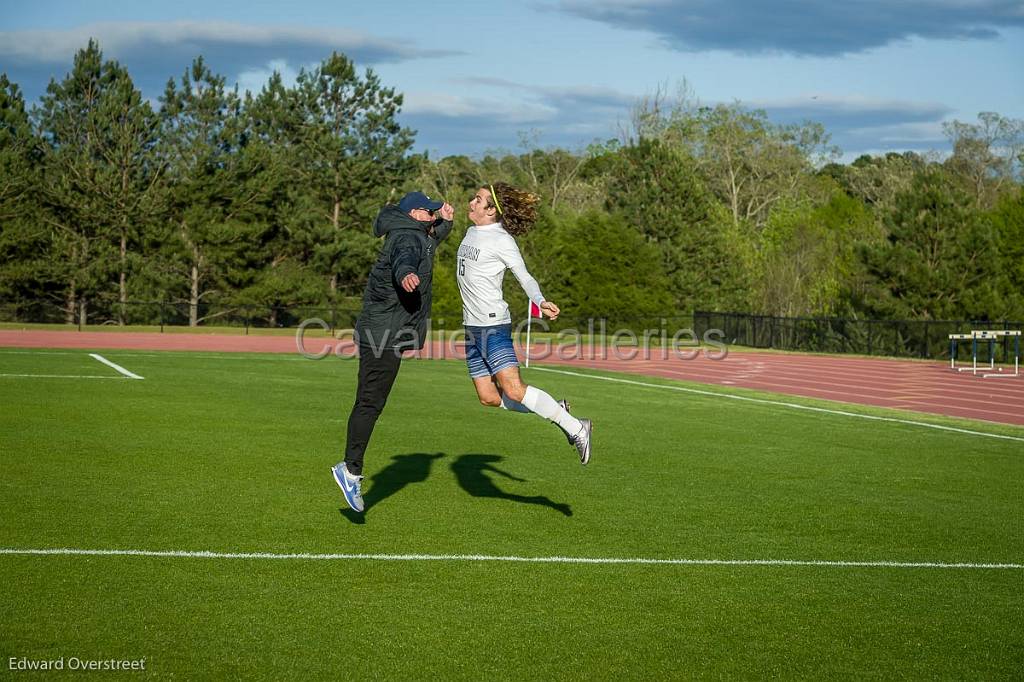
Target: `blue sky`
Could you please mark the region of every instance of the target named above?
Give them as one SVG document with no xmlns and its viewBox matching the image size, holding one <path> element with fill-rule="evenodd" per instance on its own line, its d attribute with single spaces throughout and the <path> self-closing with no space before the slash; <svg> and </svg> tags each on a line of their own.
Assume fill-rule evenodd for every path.
<svg viewBox="0 0 1024 682">
<path fill-rule="evenodd" d="M 862 153 L 947 148 L 941 122 L 953 119 L 973 121 L 981 110 L 1024 119 L 1024 2 L 1000 0 L 787 0 L 756 2 L 736 0 L 536 0 L 523 3 L 453 1 L 376 3 L 313 0 L 301 3 L 179 0 L 159 5 L 101 0 L 72 2 L 4 0 L 0 20 L 0 69 L 20 85 L 30 103 L 37 101 L 50 77 L 63 78 L 77 49 L 96 36 L 106 56 L 125 64 L 143 93 L 155 100 L 169 77 L 180 76 L 195 55 L 203 54 L 213 69 L 244 88 L 258 89 L 273 69 L 290 78 L 337 50 L 350 55 L 360 67 L 372 67 L 386 84 L 405 94 L 402 122 L 417 130 L 417 148 L 434 156 L 519 150 L 523 133 L 544 147 L 580 148 L 590 142 L 616 137 L 628 125 L 632 104 L 660 88 L 671 93 L 684 81 L 701 104 L 736 101 L 765 110 L 776 122 L 822 121 L 848 161 Z"/>
</svg>

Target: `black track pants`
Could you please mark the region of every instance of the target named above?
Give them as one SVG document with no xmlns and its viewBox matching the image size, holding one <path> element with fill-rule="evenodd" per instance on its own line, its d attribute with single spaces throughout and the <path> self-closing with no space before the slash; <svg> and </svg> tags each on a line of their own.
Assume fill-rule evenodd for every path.
<svg viewBox="0 0 1024 682">
<path fill-rule="evenodd" d="M 356 399 L 348 421 L 346 450 L 344 459 L 350 473 L 361 476 L 364 455 L 376 422 L 385 405 L 400 368 L 401 355 L 390 349 L 384 349 L 377 358 L 370 349 L 361 347 L 359 359 L 359 373 Z"/>
</svg>

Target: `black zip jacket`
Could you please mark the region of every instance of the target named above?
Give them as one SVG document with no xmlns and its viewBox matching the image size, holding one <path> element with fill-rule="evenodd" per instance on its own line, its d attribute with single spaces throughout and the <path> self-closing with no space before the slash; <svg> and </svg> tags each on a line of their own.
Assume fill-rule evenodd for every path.
<svg viewBox="0 0 1024 682">
<path fill-rule="evenodd" d="M 356 323 L 356 341 L 360 346 L 375 349 L 419 350 L 426 341 L 427 324 L 431 314 L 433 261 L 438 244 L 448 236 L 453 226 L 451 221 L 439 220 L 429 224 L 419 222 L 400 210 L 397 205 L 388 205 L 381 210 L 374 223 L 374 236 L 384 236 L 385 240 L 377 261 L 371 270 L 364 293 L 362 312 Z M 410 272 L 418 275 L 421 284 L 412 292 L 405 292 L 400 283 Z"/>
</svg>

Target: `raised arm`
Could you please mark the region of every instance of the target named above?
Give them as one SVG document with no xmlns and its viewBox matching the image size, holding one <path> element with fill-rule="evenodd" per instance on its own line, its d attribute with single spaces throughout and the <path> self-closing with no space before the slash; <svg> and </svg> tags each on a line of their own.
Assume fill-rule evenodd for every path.
<svg viewBox="0 0 1024 682">
<path fill-rule="evenodd" d="M 436 239 L 440 242 L 444 241 L 450 234 L 453 228 L 453 222 L 450 220 L 443 220 L 443 219 L 434 225 L 434 234 Z"/>
<path fill-rule="evenodd" d="M 453 226 L 454 208 L 446 202 L 439 211 L 441 220 L 434 225 L 434 234 L 438 242 L 444 241 L 449 235 L 452 230 Z"/>
</svg>

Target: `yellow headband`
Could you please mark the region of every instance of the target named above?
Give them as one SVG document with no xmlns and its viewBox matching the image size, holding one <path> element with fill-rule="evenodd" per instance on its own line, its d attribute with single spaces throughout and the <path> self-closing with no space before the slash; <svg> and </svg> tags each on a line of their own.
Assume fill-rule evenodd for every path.
<svg viewBox="0 0 1024 682">
<path fill-rule="evenodd" d="M 494 190 L 493 185 L 489 185 L 490 193 L 491 193 L 492 201 L 497 209 L 498 213 L 503 215 L 503 212 L 499 204 L 496 194 Z"/>
</svg>

